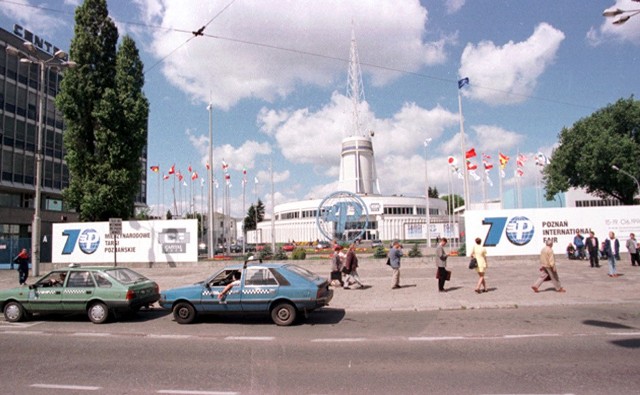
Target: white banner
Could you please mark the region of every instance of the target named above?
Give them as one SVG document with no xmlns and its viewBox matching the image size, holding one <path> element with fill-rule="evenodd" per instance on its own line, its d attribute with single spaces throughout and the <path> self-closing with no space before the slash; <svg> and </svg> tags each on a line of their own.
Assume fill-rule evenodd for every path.
<svg viewBox="0 0 640 395">
<path fill-rule="evenodd" d="M 197 262 L 197 247 L 198 239 L 196 219 L 185 220 L 127 221 L 122 221 L 122 234 L 115 237 L 109 233 L 109 222 L 65 223 L 53 224 L 52 247 L 52 263 L 104 263 L 125 262 Z"/>
<path fill-rule="evenodd" d="M 608 237 L 609 231 L 613 231 L 621 246 L 621 252 L 626 251 L 624 247 L 630 233 L 640 234 L 640 206 L 613 206 L 607 207 L 572 208 L 526 209 L 500 210 L 473 210 L 465 212 L 465 221 L 467 253 L 475 243 L 474 238 L 480 237 L 490 256 L 538 255 L 547 239 L 551 239 L 554 243 L 553 249 L 556 254 L 564 253 L 568 244 L 572 243 L 577 231 L 586 239 L 589 231 L 593 230 L 600 243 Z"/>
<path fill-rule="evenodd" d="M 430 235 L 432 239 L 444 237 L 448 239 L 457 239 L 459 234 L 458 229 L 458 224 L 454 223 L 450 224 L 446 223 L 437 223 L 435 224 L 430 224 Z M 427 235 L 427 231 L 426 224 L 415 224 L 410 223 L 404 224 L 405 228 L 405 240 L 411 240 L 426 239 Z"/>
</svg>

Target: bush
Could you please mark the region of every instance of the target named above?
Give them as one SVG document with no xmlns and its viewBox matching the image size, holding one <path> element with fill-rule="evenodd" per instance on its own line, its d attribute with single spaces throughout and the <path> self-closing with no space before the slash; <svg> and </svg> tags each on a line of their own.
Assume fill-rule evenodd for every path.
<svg viewBox="0 0 640 395">
<path fill-rule="evenodd" d="M 273 253 L 270 245 L 266 244 L 263 248 L 262 250 L 258 251 L 258 258 L 262 260 L 267 260 L 272 258 L 273 257 Z"/>
<path fill-rule="evenodd" d="M 466 244 L 467 243 L 463 244 L 458 248 L 458 255 L 461 256 L 466 256 Z"/>
<path fill-rule="evenodd" d="M 301 247 L 296 247 L 298 248 L 295 248 L 291 255 L 291 259 L 296 260 L 305 260 L 306 258 L 306 251 L 305 249 Z"/>
<path fill-rule="evenodd" d="M 422 257 L 422 254 L 419 248 L 418 247 L 418 243 L 413 243 L 413 245 L 412 249 L 408 252 L 408 256 L 411 257 Z"/>
<path fill-rule="evenodd" d="M 386 258 L 387 256 L 387 252 L 384 247 L 383 245 L 375 247 L 373 255 L 374 258 Z"/>
<path fill-rule="evenodd" d="M 288 257 L 286 253 L 283 249 L 282 247 L 278 247 L 278 248 L 275 255 L 273 257 L 274 260 L 287 260 L 288 258 Z"/>
</svg>

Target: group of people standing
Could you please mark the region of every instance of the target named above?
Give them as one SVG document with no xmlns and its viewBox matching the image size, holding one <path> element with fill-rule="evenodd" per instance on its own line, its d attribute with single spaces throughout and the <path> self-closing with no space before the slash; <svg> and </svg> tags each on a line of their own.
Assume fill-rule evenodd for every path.
<svg viewBox="0 0 640 395">
<path fill-rule="evenodd" d="M 343 247 L 337 244 L 333 248 L 334 252 L 332 257 L 331 280 L 332 284 L 336 285 L 338 284 L 345 289 L 349 289 L 364 288 L 365 286 L 361 280 L 357 271 L 358 265 L 358 259 L 355 251 L 356 249 L 356 244 L 352 242 L 345 253 Z"/>
<path fill-rule="evenodd" d="M 608 237 L 604 241 L 600 243 L 594 232 L 590 230 L 589 235 L 584 242 L 587 251 L 589 256 L 590 266 L 593 268 L 600 268 L 599 259 L 607 259 L 608 267 L 608 273 L 609 277 L 618 277 L 617 268 L 617 263 L 620 259 L 620 243 L 613 231 L 608 232 Z M 629 253 L 632 266 L 640 266 L 640 247 L 634 233 L 630 233 L 629 238 L 626 242 L 625 246 Z M 577 232 L 573 242 L 578 246 L 582 241 L 583 237 Z"/>
</svg>

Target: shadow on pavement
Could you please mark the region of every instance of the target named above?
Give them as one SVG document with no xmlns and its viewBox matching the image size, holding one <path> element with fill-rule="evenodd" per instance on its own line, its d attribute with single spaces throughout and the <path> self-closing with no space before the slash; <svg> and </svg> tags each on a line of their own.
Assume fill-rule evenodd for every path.
<svg viewBox="0 0 640 395">
<path fill-rule="evenodd" d="M 601 327 L 613 329 L 634 329 L 636 328 L 625 325 L 613 322 L 594 320 L 585 320 L 584 319 L 583 324 L 592 326 L 596 326 Z"/>
<path fill-rule="evenodd" d="M 246 325 L 246 324 L 275 326 L 275 325 L 268 314 L 245 314 L 240 313 L 211 314 L 199 315 L 196 320 L 192 325 L 211 324 Z M 325 308 L 309 313 L 306 319 L 304 313 L 300 313 L 293 326 L 314 325 L 333 325 L 339 323 L 344 317 L 346 313 L 344 309 L 330 308 Z"/>
<path fill-rule="evenodd" d="M 636 349 L 640 348 L 640 339 L 636 338 L 637 339 L 628 339 L 611 341 L 612 344 L 625 348 Z"/>
</svg>

